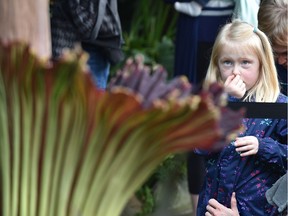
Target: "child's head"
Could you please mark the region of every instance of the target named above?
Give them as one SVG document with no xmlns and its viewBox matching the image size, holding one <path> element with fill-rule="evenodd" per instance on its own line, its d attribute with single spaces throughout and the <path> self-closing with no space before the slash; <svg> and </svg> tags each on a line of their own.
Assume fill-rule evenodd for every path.
<svg viewBox="0 0 288 216">
<path fill-rule="evenodd" d="M 275 56 L 278 63 L 279 64 L 288 69 L 287 53 L 288 35 L 288 0 L 262 0 L 259 8 L 258 15 L 258 19 L 259 29 L 265 33 L 271 41 Z"/>
<path fill-rule="evenodd" d="M 223 26 L 216 38 L 213 48 L 210 62 L 205 82 L 209 83 L 217 81 L 217 82 L 224 83 L 229 76 L 235 77 L 245 84 L 245 86 L 247 93 L 245 100 L 251 101 L 251 100 L 259 102 L 275 102 L 280 92 L 276 69 L 274 64 L 274 60 L 271 46 L 267 37 L 264 33 L 247 23 L 235 19 L 234 21 Z"/>
</svg>

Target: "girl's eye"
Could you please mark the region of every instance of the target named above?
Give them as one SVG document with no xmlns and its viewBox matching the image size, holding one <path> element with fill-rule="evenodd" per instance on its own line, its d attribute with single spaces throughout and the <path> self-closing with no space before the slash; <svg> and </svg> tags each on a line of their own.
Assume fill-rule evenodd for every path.
<svg viewBox="0 0 288 216">
<path fill-rule="evenodd" d="M 227 60 L 225 61 L 223 61 L 223 65 L 226 66 L 231 66 L 232 64 L 232 62 Z"/>
<path fill-rule="evenodd" d="M 243 60 L 242 63 L 242 64 L 244 68 L 248 68 L 250 66 L 251 62 L 247 60 Z"/>
</svg>

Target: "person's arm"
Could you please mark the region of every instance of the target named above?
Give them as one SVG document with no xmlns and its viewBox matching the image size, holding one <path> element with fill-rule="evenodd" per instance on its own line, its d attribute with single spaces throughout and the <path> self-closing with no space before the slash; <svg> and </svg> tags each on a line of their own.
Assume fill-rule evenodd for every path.
<svg viewBox="0 0 288 216">
<path fill-rule="evenodd" d="M 259 138 L 259 144 L 260 142 L 259 149 L 257 155 L 263 162 L 268 163 L 274 168 L 284 173 L 287 169 L 287 156 L 288 148 L 287 144 L 282 144 L 279 142 L 268 137 L 266 138 Z"/>
<path fill-rule="evenodd" d="M 287 169 L 287 154 L 288 150 L 287 141 L 287 120 L 283 119 L 271 126 L 271 130 L 277 130 L 273 134 L 274 138 L 268 137 L 260 138 L 252 135 L 248 136 L 240 137 L 236 138 L 234 145 L 237 151 L 240 155 L 242 157 L 253 155 L 256 155 L 259 159 L 265 163 L 269 164 L 273 168 L 277 170 L 282 173 L 285 173 Z M 265 124 L 265 120 L 263 118 L 263 124 Z"/>
<path fill-rule="evenodd" d="M 257 14 L 259 9 L 259 5 L 258 0 L 240 0 L 242 1 L 236 0 L 235 3 L 234 15 L 233 19 L 239 18 L 240 19 L 251 24 L 252 25 L 257 27 L 258 25 Z"/>
</svg>

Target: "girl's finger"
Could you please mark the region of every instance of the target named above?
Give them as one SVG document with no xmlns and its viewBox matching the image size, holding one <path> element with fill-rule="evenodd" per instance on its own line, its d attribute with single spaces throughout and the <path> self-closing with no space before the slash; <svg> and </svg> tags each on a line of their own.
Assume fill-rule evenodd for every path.
<svg viewBox="0 0 288 216">
<path fill-rule="evenodd" d="M 212 206 L 208 205 L 207 204 L 206 209 L 209 213 L 213 213 L 214 209 L 215 210 Z"/>
<path fill-rule="evenodd" d="M 208 212 L 207 213 L 206 211 L 205 216 L 211 216 L 213 215 Z"/>
<path fill-rule="evenodd" d="M 251 155 L 255 155 L 256 153 L 257 152 L 253 150 L 249 150 L 251 151 L 244 152 L 240 154 L 241 157 L 250 156 Z"/>
<path fill-rule="evenodd" d="M 247 145 L 245 146 L 236 148 L 236 151 L 239 152 L 244 152 L 249 151 L 253 149 L 253 147 L 249 145 Z"/>
</svg>

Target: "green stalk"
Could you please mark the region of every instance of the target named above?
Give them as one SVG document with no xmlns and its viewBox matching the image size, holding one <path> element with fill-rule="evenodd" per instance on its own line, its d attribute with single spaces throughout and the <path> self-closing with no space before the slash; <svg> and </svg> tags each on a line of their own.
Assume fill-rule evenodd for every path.
<svg viewBox="0 0 288 216">
<path fill-rule="evenodd" d="M 58 214 L 59 216 L 66 215 L 68 216 L 69 211 L 68 208 L 69 201 L 71 200 L 70 194 L 72 189 L 72 184 L 76 174 L 76 170 L 80 155 L 79 154 L 82 150 L 85 131 L 86 129 L 83 123 L 83 110 L 78 111 L 76 108 L 77 114 L 74 123 L 73 123 L 70 131 L 68 130 L 66 134 L 65 145 L 65 149 L 63 155 L 61 171 L 60 176 L 60 181 L 59 185 L 62 190 L 58 190 L 58 194 L 60 198 Z M 72 111 L 69 117 L 69 124 L 74 117 Z M 74 146 L 75 150 L 72 150 Z"/>
<path fill-rule="evenodd" d="M 50 205 L 51 179 L 53 168 L 54 156 L 53 154 L 55 146 L 56 136 L 57 120 L 56 122 L 57 115 L 57 111 L 54 107 L 58 107 L 59 103 L 57 103 L 50 95 L 50 98 L 48 104 L 46 104 L 48 110 L 47 111 L 47 118 L 50 118 L 45 122 L 46 126 L 46 131 L 45 128 L 42 132 L 42 136 L 44 137 L 43 146 L 43 148 L 42 146 L 44 152 L 42 160 L 41 179 L 40 199 L 40 203 L 39 216 L 48 216 L 49 211 L 50 209 Z"/>
<path fill-rule="evenodd" d="M 76 107 L 75 112 L 80 114 L 76 117 L 76 121 L 72 125 L 71 131 L 67 133 L 67 137 L 65 140 L 65 152 L 63 160 L 63 165 L 61 176 L 61 182 L 60 186 L 62 191 L 60 196 L 62 204 L 65 206 L 61 207 L 61 211 L 58 216 L 62 216 L 62 212 L 66 213 L 63 215 L 72 215 L 73 209 L 71 210 L 69 205 L 74 195 L 74 190 L 73 186 L 74 180 L 79 175 L 76 170 L 78 166 L 79 161 L 83 155 L 81 154 L 83 150 L 83 146 L 86 133 L 87 129 L 86 126 L 82 120 L 85 115 L 80 107 Z M 73 114 L 69 117 L 69 122 L 70 124 L 72 119 L 72 122 L 74 117 Z"/>
<path fill-rule="evenodd" d="M 94 202 L 93 207 L 97 208 L 98 204 L 101 202 L 103 194 L 105 191 L 106 185 L 109 180 L 109 175 L 111 178 L 111 175 L 107 173 L 113 172 L 111 168 L 111 162 L 115 160 L 115 155 L 117 155 L 119 150 L 115 151 L 121 146 L 120 140 L 121 141 L 123 136 L 130 132 L 131 128 L 129 125 L 134 125 L 133 123 L 131 124 L 129 121 L 125 120 L 125 124 L 119 128 L 117 128 L 116 133 L 110 134 L 112 133 L 108 133 L 104 137 L 103 134 L 101 136 L 97 136 L 98 139 L 99 140 L 90 144 L 97 146 L 101 142 L 106 143 L 106 147 L 105 151 L 102 151 L 101 160 L 99 164 L 95 167 L 93 172 L 95 172 L 94 177 L 93 175 L 93 180 L 89 193 L 92 194 Z M 109 120 L 106 127 L 105 123 L 100 125 L 103 129 L 108 130 L 107 126 L 112 129 L 116 123 L 114 123 Z M 122 113 L 114 109 L 114 114 L 117 113 L 120 117 Z M 87 206 L 89 206 L 88 201 L 89 203 L 90 198 L 88 197 L 86 202 Z M 104 117 L 100 122 L 107 122 Z M 93 184 L 96 187 L 93 191 L 92 186 Z M 137 122 L 137 120 L 131 116 L 132 119 Z M 85 209 L 91 209 L 90 207 L 85 207 Z M 98 118 L 101 118 L 100 114 Z M 86 212 L 90 210 L 86 210 L 84 211 Z"/>
<path fill-rule="evenodd" d="M 35 120 L 34 124 L 34 130 L 32 135 L 31 146 L 32 146 L 31 153 L 31 159 L 30 164 L 31 168 L 30 185 L 31 191 L 30 206 L 29 204 L 30 212 L 31 216 L 38 216 L 37 213 L 37 208 L 40 196 L 38 193 L 38 185 L 39 187 L 38 177 L 40 147 L 41 141 L 42 123 L 44 112 L 44 104 L 45 106 L 44 99 L 41 95 L 37 94 L 33 96 L 34 103 L 34 116 Z"/>
<path fill-rule="evenodd" d="M 130 180 L 127 180 L 126 184 L 123 188 L 122 191 L 120 187 L 118 193 L 113 196 L 118 196 L 118 198 L 115 197 L 114 201 L 115 200 L 117 200 L 117 205 L 113 205 L 116 212 L 121 212 L 127 203 L 127 202 L 135 192 L 144 182 L 152 173 L 155 169 L 161 162 L 164 158 L 157 156 L 157 157 L 153 159 L 149 158 L 149 159 L 145 165 L 146 166 L 141 166 L 138 168 L 138 172 L 130 172 L 130 176 L 123 174 Z M 114 188 L 114 191 L 118 189 L 118 188 Z M 110 212 L 107 212 L 109 216 Z M 108 189 L 112 189 L 112 187 Z M 108 209 L 111 210 L 112 212 L 112 209 Z"/>
<path fill-rule="evenodd" d="M 50 207 L 49 216 L 55 216 L 59 215 L 60 216 L 59 213 L 61 211 L 63 216 L 64 215 L 65 209 L 65 202 L 63 203 L 62 199 L 63 199 L 62 195 L 61 191 L 62 192 L 66 195 L 68 193 L 63 191 L 64 188 L 61 188 L 61 182 L 62 172 L 66 172 L 62 169 L 63 163 L 65 156 L 65 150 L 67 138 L 70 134 L 72 125 L 70 125 L 69 117 L 72 116 L 72 110 L 70 106 L 66 104 L 63 104 L 61 108 L 62 108 L 62 115 L 58 117 L 57 130 L 58 142 L 56 143 L 57 149 L 55 152 L 55 163 L 54 172 L 51 181 L 52 181 L 51 188 L 51 203 Z"/>
<path fill-rule="evenodd" d="M 110 166 L 106 167 L 106 172 L 102 178 L 103 182 L 110 183 L 108 182 L 113 181 L 116 185 L 117 177 L 123 178 L 122 177 L 125 176 L 125 180 L 124 177 L 120 183 L 119 181 L 116 188 L 121 188 L 122 184 L 125 184 L 126 177 L 124 173 L 127 173 L 126 170 L 131 170 L 135 165 L 135 161 L 138 161 L 141 156 L 146 149 L 145 148 L 147 141 L 146 136 L 149 136 L 149 133 L 143 134 L 143 129 L 146 125 L 140 124 L 131 131 L 129 136 L 122 147 L 112 158 L 107 158 L 105 154 L 105 160 L 109 160 L 111 164 Z M 98 206 L 97 210 L 97 215 L 109 215 L 107 213 L 108 209 L 115 209 L 114 203 L 117 205 L 118 201 L 113 202 L 114 197 L 117 197 L 115 190 L 108 190 L 114 186 L 113 184 L 105 186 L 106 191 L 101 200 L 100 206 Z M 88 199 L 87 203 L 91 203 L 91 199 Z M 107 209 L 107 204 L 112 205 Z M 117 142 L 116 138 L 114 142 Z M 110 147 L 113 149 L 113 146 Z M 108 193 L 111 192 L 112 194 Z"/>
<path fill-rule="evenodd" d="M 80 157 L 84 159 L 81 163 L 81 168 L 75 177 L 76 179 L 75 178 L 76 183 L 74 188 L 73 189 L 73 197 L 71 197 L 71 205 L 75 208 L 81 210 L 83 209 L 83 206 L 86 201 L 87 197 L 87 194 L 90 189 L 89 188 L 91 179 L 92 171 L 94 164 L 98 161 L 100 156 L 99 153 L 102 152 L 102 146 L 101 142 L 98 141 L 97 138 L 105 136 L 105 130 L 100 130 L 97 126 L 97 130 L 93 133 L 93 137 L 90 138 L 86 144 L 87 146 L 85 152 L 82 153 L 85 154 Z M 97 146 L 91 144 L 91 142 L 97 142 Z M 102 124 L 102 121 L 98 123 Z M 94 148 L 96 147 L 97 149 Z"/>
<path fill-rule="evenodd" d="M 152 172 L 160 162 L 162 159 L 161 155 L 157 149 L 157 145 L 159 148 L 159 140 L 155 139 L 149 140 L 143 137 L 149 136 L 149 132 L 147 129 L 149 125 L 145 125 L 142 129 L 140 129 L 139 137 L 135 137 L 136 141 L 130 140 L 132 145 L 134 142 L 134 147 L 127 145 L 127 148 L 123 150 L 117 154 L 117 159 L 122 156 L 121 162 L 114 162 L 113 164 L 116 169 L 118 168 L 117 174 L 114 178 L 111 178 L 111 183 L 107 188 L 107 190 L 103 199 L 103 203 L 106 202 L 107 203 L 101 205 L 102 209 L 102 213 L 100 210 L 98 215 L 103 215 L 105 211 L 105 206 L 112 206 L 106 209 L 106 215 L 113 215 L 113 212 L 121 212 L 121 211 L 128 200 L 133 194 L 137 188 L 141 186 L 145 180 Z M 151 160 L 147 160 L 145 164 L 142 164 L 141 161 L 147 157 Z M 121 179 L 121 184 L 117 184 L 117 176 Z M 150 152 L 152 153 L 150 154 L 146 152 L 151 148 L 155 150 Z M 157 161 L 154 164 L 152 157 Z M 145 168 L 141 166 L 139 164 L 145 165 Z M 119 168 L 118 164 L 123 165 Z M 125 182 L 123 180 L 125 176 Z M 145 170 L 146 166 L 148 168 Z M 104 202 L 104 198 L 106 199 Z"/>
<path fill-rule="evenodd" d="M 35 110 L 33 102 L 35 100 L 33 96 L 32 87 L 31 77 L 36 75 L 34 73 L 40 72 L 36 65 L 35 57 L 30 56 L 25 54 L 23 57 L 24 50 L 18 50 L 19 58 L 17 62 L 19 61 L 19 67 L 15 71 L 19 74 L 17 86 L 18 84 L 20 87 L 18 91 L 17 99 L 22 103 L 21 109 L 20 116 L 15 118 L 21 119 L 21 116 L 25 115 L 25 118 L 22 117 L 23 124 L 24 125 L 20 126 L 20 122 L 18 123 L 20 127 L 20 137 L 22 137 L 22 141 L 21 145 L 24 150 L 21 157 L 18 158 L 25 158 L 27 167 L 27 175 L 24 177 L 26 181 L 25 188 L 21 188 L 25 191 L 22 196 L 22 206 L 23 210 L 19 210 L 29 215 L 33 216 L 33 212 L 36 204 L 33 198 L 35 188 L 37 184 L 33 184 L 33 177 L 32 179 L 33 171 L 33 166 L 39 163 L 33 164 L 33 146 L 33 137 L 37 131 L 35 127 L 36 122 L 35 115 Z M 15 99 L 14 106 L 18 106 Z M 19 181 L 22 182 L 22 178 L 18 178 Z M 23 177 L 23 169 L 18 172 L 22 172 Z M 17 159 L 15 156 L 15 163 Z M 23 195 L 26 193 L 26 197 Z M 40 89 L 37 91 L 40 92 Z M 21 163 L 22 166 L 22 160 Z M 19 189 L 20 194 L 20 188 Z"/>
<path fill-rule="evenodd" d="M 7 116 L 8 111 L 7 102 L 7 97 L 6 99 L 7 94 L 3 80 L 3 77 L 1 73 L 0 76 L 0 101 L 1 105 L 0 114 L 0 118 L 1 122 L 0 127 L 0 137 L 3 143 L 3 145 L 1 145 L 0 154 L 0 169 L 2 173 L 1 177 L 0 175 L 1 181 L 1 186 L 3 190 L 2 202 L 3 202 L 2 210 L 2 215 L 11 215 L 12 202 L 11 198 L 11 174 L 10 153 L 10 145 L 7 125 L 9 125 L 8 119 Z"/>
<path fill-rule="evenodd" d="M 12 154 L 13 156 L 13 160 L 12 167 L 13 165 L 12 172 L 12 180 L 13 178 L 12 185 L 12 190 L 11 197 L 12 195 L 11 204 L 11 216 L 17 216 L 18 212 L 18 200 L 19 200 L 18 196 L 20 188 L 19 189 L 20 173 L 20 152 L 19 148 L 20 144 L 20 123 L 19 121 L 21 117 L 20 113 L 19 94 L 17 90 L 15 85 L 12 91 L 11 89 L 12 101 L 13 99 L 13 105 L 10 110 L 13 115 L 13 124 L 12 122 L 13 128 L 13 150 Z"/>
<path fill-rule="evenodd" d="M 142 151 L 145 150 L 144 158 L 146 155 L 147 157 L 143 159 L 143 164 L 140 156 L 137 160 L 133 159 L 129 161 L 126 159 L 127 164 L 123 162 L 114 163 L 117 164 L 123 164 L 124 170 L 122 174 L 118 172 L 119 176 L 125 176 L 127 179 L 127 183 L 121 192 L 121 185 L 119 185 L 115 188 L 112 187 L 112 183 L 108 189 L 111 189 L 111 194 L 107 194 L 107 197 L 112 196 L 109 200 L 110 204 L 109 205 L 112 206 L 111 211 L 106 214 L 111 215 L 115 210 L 117 213 L 116 207 L 118 206 L 120 210 L 121 210 L 127 200 L 133 193 L 144 181 L 149 175 L 163 159 L 166 153 L 160 151 L 163 145 L 167 145 L 169 148 L 169 142 L 165 143 L 161 137 L 165 138 L 160 135 L 151 140 L 148 145 L 144 146 Z M 147 125 L 147 128 L 143 131 L 143 135 L 150 137 L 149 128 L 152 128 L 151 125 Z M 135 162 L 136 160 L 139 165 L 141 166 L 128 166 Z M 104 207 L 103 212 L 99 213 L 99 215 L 103 215 L 105 210 L 105 205 L 101 205 Z M 141 155 L 141 150 L 134 155 Z M 133 153 L 125 152 L 124 155 L 126 154 L 128 155 Z M 178 120 L 176 117 L 173 121 Z M 163 121 L 165 122 L 160 122 L 166 124 L 167 122 Z M 115 205 L 113 204 L 113 200 L 115 201 Z M 170 122 L 171 127 L 172 122 Z M 108 199 L 106 203 L 108 204 Z M 120 204 L 122 200 L 122 205 Z M 115 192 L 114 196 L 112 195 Z M 159 125 L 160 127 L 163 125 Z M 119 195 L 119 197 L 116 196 Z"/>
<path fill-rule="evenodd" d="M 74 192 L 74 196 L 73 201 L 74 205 L 78 205 L 80 209 L 83 209 L 84 203 L 88 202 L 87 201 L 87 193 L 91 192 L 90 186 L 92 181 L 96 181 L 100 180 L 100 184 L 103 182 L 101 173 L 105 173 L 107 169 L 100 169 L 106 167 L 105 163 L 110 161 L 103 160 L 107 158 L 106 150 L 107 151 L 106 147 L 111 146 L 111 142 L 107 143 L 108 136 L 113 136 L 110 132 L 113 127 L 113 123 L 110 122 L 114 120 L 112 118 L 117 119 L 117 115 L 121 117 L 121 113 L 118 113 L 117 109 L 109 110 L 106 103 L 111 102 L 111 98 L 106 96 L 106 97 L 99 100 L 97 104 L 96 110 L 95 121 L 96 119 L 93 135 L 89 141 L 88 148 L 86 152 L 85 159 L 83 162 L 81 171 L 77 180 L 77 185 Z M 95 195 L 93 199 L 96 204 L 101 197 L 96 195 Z M 97 174 L 99 174 L 99 178 L 92 176 L 97 168 Z M 98 185 L 100 192 L 101 185 Z M 85 189 L 83 189 L 83 185 L 86 185 Z M 111 152 L 112 156 L 115 152 Z M 91 174 L 88 177 L 87 173 Z M 114 151 L 115 151 L 117 146 L 116 145 Z"/>
<path fill-rule="evenodd" d="M 20 189 L 19 193 L 20 199 L 20 215 L 29 215 L 29 208 L 30 195 L 29 197 L 30 189 L 29 185 L 30 171 L 30 166 L 29 160 L 31 159 L 30 152 L 31 152 L 30 145 L 31 137 L 30 139 L 31 133 L 31 114 L 32 110 L 31 109 L 31 105 L 29 105 L 30 101 L 27 102 L 25 98 L 20 96 L 21 105 L 22 125 L 20 125 L 22 138 L 20 145 L 21 151 L 21 170 L 20 168 L 21 175 L 19 181 L 20 179 Z"/>
<path fill-rule="evenodd" d="M 58 197 L 53 197 L 53 187 L 54 179 L 56 175 L 57 157 L 58 159 L 57 155 L 59 154 L 59 147 L 61 150 L 61 146 L 59 146 L 59 139 L 61 131 L 59 120 L 58 118 L 63 119 L 59 115 L 59 110 L 61 98 L 61 92 L 67 89 L 63 88 L 63 89 L 59 88 L 57 89 L 54 85 L 53 88 L 50 98 L 51 103 L 51 107 L 50 107 L 52 114 L 48 117 L 53 119 L 53 121 L 50 120 L 51 124 L 50 125 L 50 129 L 52 136 L 50 135 L 46 137 L 48 138 L 47 145 L 50 146 L 51 154 L 51 155 L 47 162 L 48 162 L 50 167 L 48 172 L 49 178 L 47 182 L 47 195 L 46 200 L 47 198 L 48 202 L 46 202 L 46 206 L 47 210 L 46 209 L 45 214 L 48 216 L 52 214 L 53 214 L 53 207 L 55 202 L 58 202 Z M 62 82 L 63 85 L 66 82 Z"/>
<path fill-rule="evenodd" d="M 97 175 L 102 174 L 102 182 L 94 181 L 91 187 L 91 191 L 88 195 L 88 198 L 86 204 L 87 207 L 85 209 L 84 214 L 90 215 L 93 212 L 95 212 L 95 215 L 99 216 L 101 215 L 106 216 L 109 208 L 116 208 L 111 204 L 113 204 L 112 200 L 114 196 L 119 192 L 114 191 L 111 193 L 110 187 L 114 187 L 116 185 L 117 188 L 121 188 L 121 185 L 124 183 L 121 174 L 122 166 L 126 166 L 129 161 L 131 162 L 130 157 L 132 157 L 135 159 L 133 151 L 137 151 L 137 146 L 130 148 L 125 148 L 127 146 L 125 145 L 124 149 L 120 149 L 117 154 L 113 154 L 114 150 L 113 148 L 109 148 L 108 153 L 107 151 L 103 159 L 106 163 L 101 164 L 101 170 L 105 171 L 107 172 L 98 172 L 100 169 L 97 170 Z M 91 199 L 94 195 L 95 191 L 101 198 L 97 204 L 98 205 L 93 204 Z M 123 158 L 122 153 L 123 151 L 130 154 L 125 155 L 126 162 L 121 164 L 119 158 Z M 114 215 L 118 215 L 120 213 L 114 211 Z M 105 157 L 110 155 L 114 157 Z M 102 193 L 97 192 L 99 189 Z M 121 180 L 119 182 L 119 175 Z M 127 139 L 127 144 L 129 142 Z M 132 161 L 132 163 L 136 161 Z M 108 205 L 106 204 L 111 203 Z"/>
<path fill-rule="evenodd" d="M 152 155 L 146 152 L 152 147 L 152 149 L 159 148 L 158 143 L 159 145 L 160 140 L 156 138 L 156 143 L 150 142 L 146 139 L 144 140 L 140 137 L 154 137 L 155 132 L 154 128 L 158 132 L 159 127 L 163 125 L 167 125 L 167 120 L 164 115 L 164 119 L 159 123 L 157 119 L 150 118 L 152 122 L 151 124 L 154 126 L 154 121 L 155 121 L 162 125 L 157 125 L 152 129 L 149 121 L 142 124 L 136 128 L 138 128 L 140 132 L 139 136 L 134 130 L 132 130 L 128 140 L 125 141 L 125 146 L 117 153 L 117 157 L 113 159 L 113 163 L 106 172 L 106 178 L 102 177 L 102 181 L 109 182 L 109 180 L 114 181 L 112 177 L 115 173 L 121 177 L 125 176 L 129 176 L 129 172 L 133 172 L 133 168 L 135 167 L 135 161 L 139 162 L 139 157 L 145 150 L 145 154 L 149 154 L 150 157 Z M 107 190 L 111 190 L 111 195 L 106 190 L 102 199 L 103 204 L 101 204 L 100 208 L 102 207 L 104 209 L 99 209 L 98 215 L 103 215 L 107 206 L 109 202 L 112 207 L 115 212 L 115 208 L 117 207 L 113 205 L 113 199 L 116 206 L 120 201 L 117 199 L 116 188 L 112 189 L 114 184 L 112 182 L 111 185 L 107 186 Z M 150 173 L 149 170 L 145 174 L 147 175 L 152 172 L 154 167 L 150 167 Z M 135 187 L 132 191 L 136 189 L 140 184 L 139 182 L 135 182 Z M 117 184 L 117 191 L 120 191 L 121 185 Z M 171 127 L 172 122 L 170 121 L 167 128 Z M 124 201 L 123 193 L 127 193 L 126 191 L 120 194 Z M 108 197 L 105 204 L 105 199 L 106 195 Z M 116 138 L 116 140 L 120 138 L 114 135 Z M 144 145 L 149 142 L 149 146 Z M 143 143 L 142 143 L 138 140 L 143 140 Z M 123 166 L 118 167 L 120 163 Z M 142 182 L 146 179 L 143 177 Z M 147 120 L 151 116 L 147 116 Z M 123 206 L 119 206 L 120 210 Z M 162 128 L 163 132 L 166 130 Z M 127 197 L 132 196 L 128 194 Z M 96 209 L 100 207 L 98 206 L 97 205 Z M 104 158 L 107 158 L 106 154 Z M 107 215 L 111 215 L 108 212 Z M 124 122 L 127 123 L 127 120 Z M 143 124 L 144 126 L 141 128 Z M 111 144 L 111 140 L 109 143 Z M 120 171 L 124 169 L 124 171 Z"/>
</svg>

